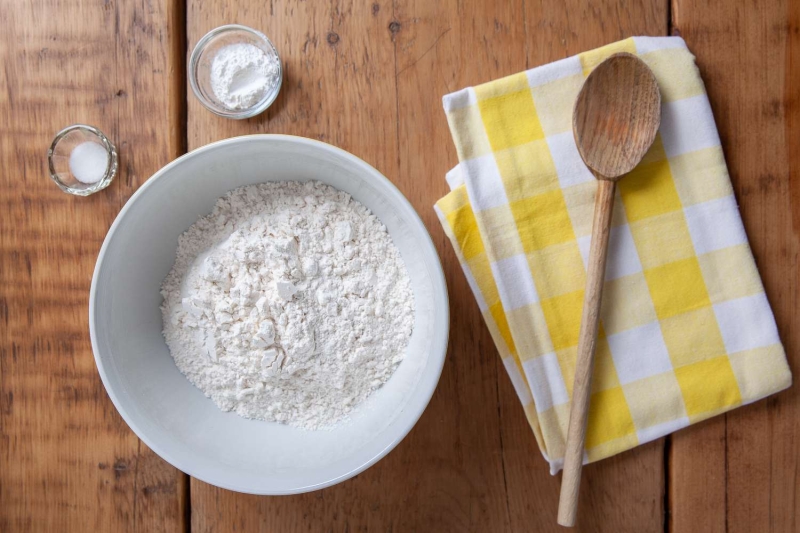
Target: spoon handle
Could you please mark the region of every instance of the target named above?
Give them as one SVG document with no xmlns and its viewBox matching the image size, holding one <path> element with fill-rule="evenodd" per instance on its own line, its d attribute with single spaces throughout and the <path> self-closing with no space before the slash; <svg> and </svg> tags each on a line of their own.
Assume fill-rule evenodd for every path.
<svg viewBox="0 0 800 533">
<path fill-rule="evenodd" d="M 616 182 L 598 176 L 598 187 L 595 201 L 594 216 L 583 307 L 572 396 L 558 514 L 558 523 L 563 526 L 571 527 L 575 525 L 578 503 L 591 384 L 605 269 Z"/>
</svg>

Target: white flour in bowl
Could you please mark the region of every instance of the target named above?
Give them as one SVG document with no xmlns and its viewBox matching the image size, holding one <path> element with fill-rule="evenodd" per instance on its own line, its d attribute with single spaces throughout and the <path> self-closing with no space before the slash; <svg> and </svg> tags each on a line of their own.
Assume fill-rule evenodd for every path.
<svg viewBox="0 0 800 533">
<path fill-rule="evenodd" d="M 403 357 L 413 327 L 414 301 L 406 268 L 385 227 L 367 208 L 343 192 L 319 182 L 276 182 L 239 188 L 219 199 L 211 214 L 200 219 L 180 237 L 175 265 L 162 284 L 164 335 L 178 369 L 224 411 L 232 410 L 244 417 L 276 421 L 311 429 L 331 426 L 388 380 Z"/>
</svg>

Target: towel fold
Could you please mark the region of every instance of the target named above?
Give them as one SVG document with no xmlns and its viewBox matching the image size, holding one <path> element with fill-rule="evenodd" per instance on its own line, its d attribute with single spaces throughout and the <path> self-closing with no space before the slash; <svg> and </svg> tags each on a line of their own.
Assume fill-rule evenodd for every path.
<svg viewBox="0 0 800 533">
<path fill-rule="evenodd" d="M 641 164 L 617 184 L 586 440 L 586 462 L 605 458 L 791 386 L 791 374 L 739 214 L 707 95 L 692 54 L 680 37 L 636 37 L 443 97 L 443 102 L 460 163 L 446 177 L 452 191 L 434 206 L 457 255 L 544 456 L 554 474 L 562 467 L 590 240 L 596 182 L 578 155 L 571 128 L 572 106 L 587 74 L 606 57 L 623 50 L 638 55 L 656 74 L 662 97 L 662 119 L 658 137 Z"/>
</svg>

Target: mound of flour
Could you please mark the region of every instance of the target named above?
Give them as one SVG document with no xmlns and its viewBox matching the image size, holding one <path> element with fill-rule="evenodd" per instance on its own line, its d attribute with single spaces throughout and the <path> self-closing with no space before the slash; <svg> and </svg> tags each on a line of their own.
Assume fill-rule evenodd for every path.
<svg viewBox="0 0 800 533">
<path fill-rule="evenodd" d="M 180 238 L 175 265 L 162 284 L 164 335 L 178 369 L 224 411 L 234 411 L 243 417 L 282 422 L 308 429 L 332 426 L 389 379 L 404 355 L 413 327 L 414 303 L 406 268 L 385 227 L 368 209 L 343 192 L 319 182 L 277 182 L 238 188 L 219 199 L 211 214 L 198 220 Z"/>
</svg>

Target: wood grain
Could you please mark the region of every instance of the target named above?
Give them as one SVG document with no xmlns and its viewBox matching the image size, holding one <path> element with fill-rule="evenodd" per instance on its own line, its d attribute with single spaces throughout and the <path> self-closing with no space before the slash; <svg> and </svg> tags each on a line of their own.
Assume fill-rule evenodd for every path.
<svg viewBox="0 0 800 533">
<path fill-rule="evenodd" d="M 191 148 L 218 138 L 257 131 L 289 133 L 326 140 L 356 154 L 380 170 L 404 192 L 421 215 L 441 250 L 446 243 L 431 206 L 445 192 L 444 171 L 456 160 L 439 102 L 444 89 L 434 90 L 430 81 L 412 74 L 416 62 L 442 33 L 446 33 L 435 46 L 451 46 L 446 25 L 431 38 L 427 26 L 439 23 L 415 11 L 395 9 L 390 2 L 334 2 L 330 4 L 274 2 L 272 12 L 258 11 L 255 2 L 237 2 L 238 9 L 202 1 L 188 6 L 188 33 L 192 44 L 207 30 L 225 22 L 242 22 L 265 31 L 275 43 L 285 63 L 289 78 L 275 107 L 264 116 L 244 123 L 222 122 L 189 100 L 189 139 Z M 321 524 L 335 531 L 476 531 L 507 530 L 508 526 L 497 409 L 497 356 L 462 274 L 449 277 L 454 317 L 448 362 L 435 396 L 416 428 L 391 454 L 357 478 L 319 493 L 285 498 L 246 497 L 192 481 L 192 531 L 218 531 L 234 524 L 244 530 L 259 528 L 277 531 L 315 530 Z M 419 99 L 430 105 L 426 111 L 404 108 L 402 114 L 409 117 L 398 121 L 398 78 L 411 80 L 426 96 L 404 94 L 403 101 L 415 106 Z M 419 120 L 435 129 L 425 130 L 421 125 L 404 134 L 410 146 L 398 140 L 406 120 Z M 522 12 L 499 9 L 496 18 L 509 26 Z M 452 155 L 450 162 L 433 149 L 434 143 Z M 512 47 L 512 37 L 497 45 L 498 51 Z M 491 17 L 484 24 L 490 32 L 495 31 Z M 399 156 L 398 145 L 414 153 Z M 450 273 L 460 267 L 451 256 Z M 477 4 L 467 5 L 468 21 Z M 424 166 L 438 157 L 436 169 Z M 502 72 L 495 69 L 485 74 L 493 77 Z M 513 72 L 514 65 L 509 60 L 506 72 Z"/>
<path fill-rule="evenodd" d="M 800 51 L 800 3 L 787 0 L 730 3 L 653 0 L 513 0 L 508 2 L 395 0 L 313 2 L 236 0 L 231 2 L 187 0 L 185 19 L 181 1 L 158 0 L 61 2 L 0 0 L 0 151 L 4 164 L 0 184 L 0 531 L 242 531 L 554 531 L 560 478 L 550 476 L 454 255 L 430 207 L 447 190 L 442 176 L 457 161 L 440 105 L 442 94 L 569 56 L 632 35 L 665 35 L 672 23 L 697 56 L 716 117 L 745 224 L 794 372 L 798 370 L 800 295 L 797 266 L 800 255 Z M 415 429 L 389 456 L 353 480 L 310 495 L 275 498 L 244 496 L 191 481 L 191 501 L 184 501 L 186 479 L 141 444 L 117 415 L 98 379 L 89 347 L 86 305 L 93 264 L 104 234 L 122 204 L 150 174 L 185 149 L 226 137 L 255 132 L 291 133 L 329 141 L 366 159 L 399 186 L 423 218 L 440 253 L 451 297 L 451 342 L 443 377 L 430 405 Z M 794 389 L 671 436 L 665 464 L 663 439 L 585 467 L 579 531 L 769 531 L 799 531 L 800 398 Z M 275 41 L 287 68 L 286 84 L 276 104 L 264 115 L 243 122 L 225 121 L 202 108 L 184 88 L 185 34 L 190 45 L 215 26 L 236 21 L 262 29 Z M 122 164 L 111 188 L 86 200 L 65 196 L 46 178 L 44 152 L 57 129 L 80 120 L 99 126 L 117 143 Z M 184 521 L 191 502 L 191 524 Z"/>
<path fill-rule="evenodd" d="M 673 1 L 674 31 L 683 37 L 696 57 L 708 90 L 743 220 L 794 376 L 800 367 L 800 279 L 797 262 L 800 255 L 800 146 L 798 142 L 800 119 L 800 7 L 797 2 L 785 1 L 731 3 L 720 0 L 700 4 L 683 0 Z M 800 480 L 797 475 L 800 456 L 800 392 L 795 388 L 673 436 L 670 475 L 671 526 L 673 531 L 797 531 L 800 526 Z"/>
<path fill-rule="evenodd" d="M 327 140 L 371 162 L 400 188 L 421 215 L 440 252 L 449 284 L 452 318 L 450 348 L 442 379 L 430 406 L 410 435 L 387 457 L 355 479 L 313 495 L 275 498 L 242 496 L 192 480 L 192 527 L 196 532 L 229 528 L 287 531 L 312 530 L 321 523 L 333 530 L 456 531 L 527 531 L 534 522 L 538 531 L 554 531 L 559 481 L 549 475 L 475 304 L 460 267 L 430 206 L 447 191 L 443 175 L 457 160 L 441 107 L 441 96 L 458 88 L 487 81 L 634 34 L 666 34 L 666 3 L 628 4 L 604 1 L 587 13 L 576 1 L 567 12 L 561 2 L 430 2 L 426 1 L 301 3 L 273 1 L 266 9 L 259 3 L 240 0 L 234 4 L 188 2 L 188 32 L 190 47 L 207 31 L 223 23 L 241 22 L 265 31 L 277 45 L 289 76 L 277 104 L 264 115 L 244 122 L 225 121 L 207 112 L 190 95 L 188 129 L 190 149 L 224 137 L 259 132 L 289 133 Z M 587 469 L 580 526 L 586 531 L 658 531 L 662 529 L 663 459 L 661 443 L 654 443 Z M 561 48 L 549 54 L 536 46 L 547 35 L 560 40 Z M 535 32 L 531 27 L 536 14 L 551 25 Z"/>
<path fill-rule="evenodd" d="M 122 204 L 150 174 L 182 151 L 178 98 L 183 99 L 182 87 L 174 82 L 183 62 L 176 61 L 174 43 L 182 14 L 168 1 L 112 3 L 92 0 L 70 5 L 53 1 L 35 3 L 0 1 L 0 65 L 0 151 L 4 170 L 0 175 L 0 406 L 0 531 L 182 531 L 186 477 L 157 457 L 135 437 L 116 412 L 103 389 L 92 357 L 88 329 L 88 293 L 94 263 L 105 233 Z M 88 198 L 71 197 L 60 191 L 46 174 L 46 150 L 56 131 L 78 121 L 98 126 L 117 144 L 121 163 L 119 175 L 109 189 Z"/>
</svg>

